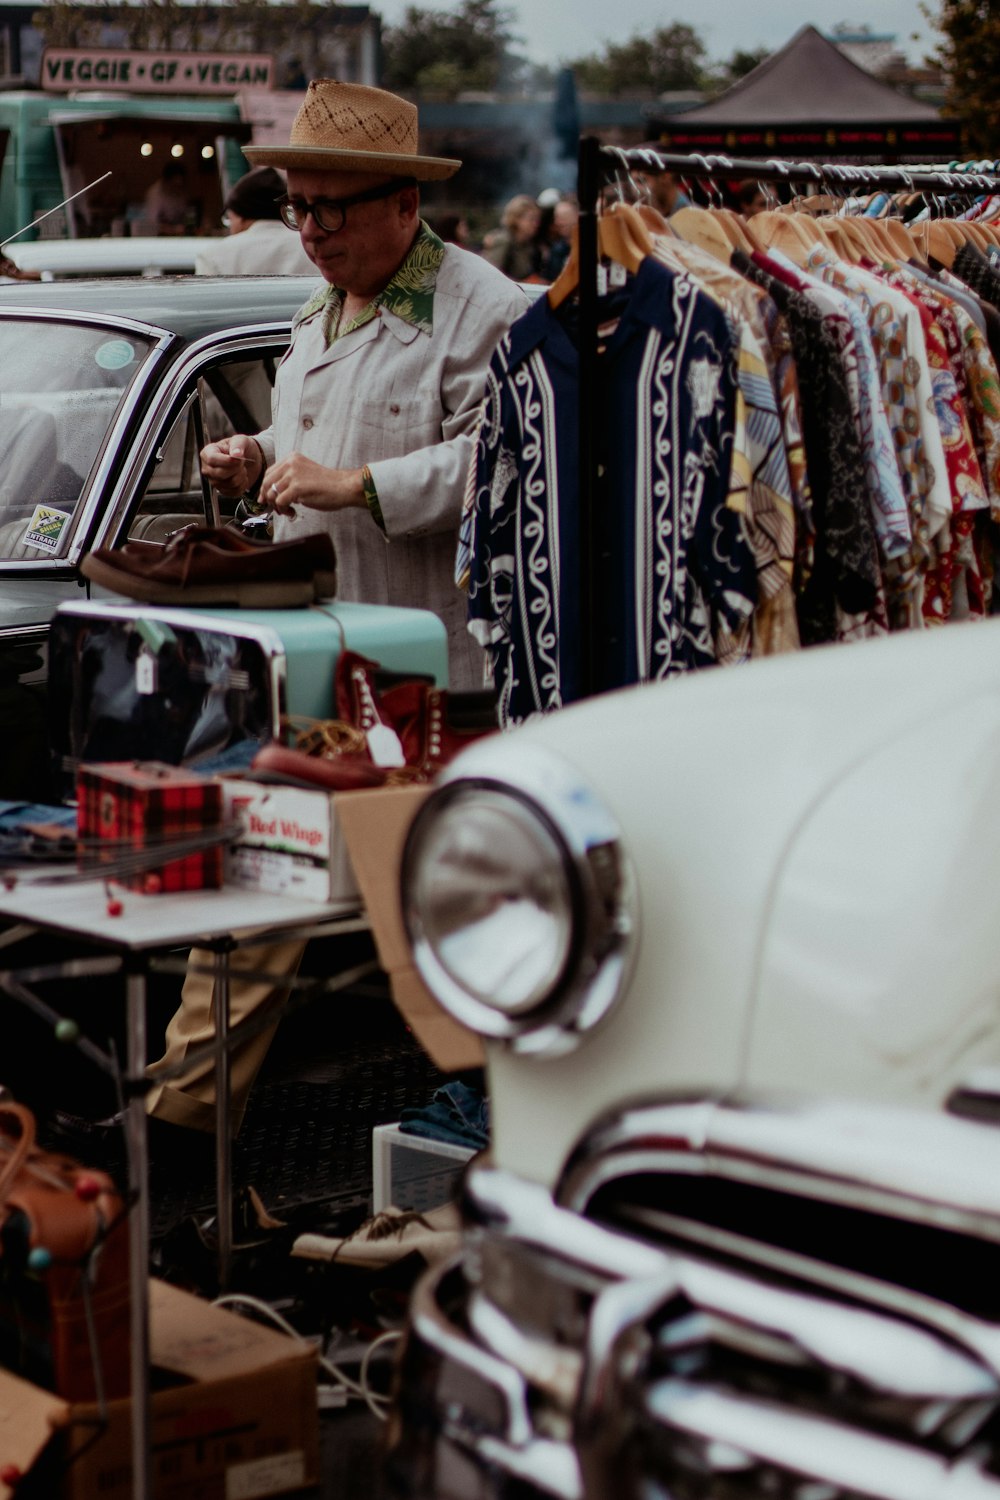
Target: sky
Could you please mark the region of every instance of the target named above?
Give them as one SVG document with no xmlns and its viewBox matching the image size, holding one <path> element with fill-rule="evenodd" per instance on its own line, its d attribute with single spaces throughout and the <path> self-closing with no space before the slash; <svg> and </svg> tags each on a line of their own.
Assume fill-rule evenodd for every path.
<svg viewBox="0 0 1000 1500">
<path fill-rule="evenodd" d="M 868 0 L 868 7 L 841 13 L 836 8 L 803 0 L 767 0 L 758 6 L 735 0 L 697 0 L 697 4 L 659 0 L 502 0 L 515 15 L 515 33 L 523 40 L 521 49 L 532 62 L 552 65 L 596 51 L 609 41 L 624 42 L 637 32 L 646 33 L 677 20 L 692 26 L 701 37 L 711 61 L 726 60 L 736 49 L 779 48 L 804 24 L 813 23 L 821 32 L 841 21 L 857 24 L 865 21 L 874 32 L 896 34 L 900 49 L 915 62 L 934 46 L 935 34 L 921 13 L 919 0 Z M 410 2 L 422 9 L 454 10 L 458 5 L 427 0 L 372 0 L 372 6 L 388 27 L 401 21 Z"/>
</svg>

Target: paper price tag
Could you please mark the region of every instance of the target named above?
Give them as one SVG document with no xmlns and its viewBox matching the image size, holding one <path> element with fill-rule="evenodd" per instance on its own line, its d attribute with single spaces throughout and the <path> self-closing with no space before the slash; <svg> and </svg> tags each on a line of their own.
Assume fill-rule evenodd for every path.
<svg viewBox="0 0 1000 1500">
<path fill-rule="evenodd" d="M 300 1451 L 273 1455 L 241 1464 L 231 1465 L 226 1471 L 226 1500 L 259 1500 L 263 1497 L 285 1494 L 305 1486 L 305 1455 Z"/>
</svg>

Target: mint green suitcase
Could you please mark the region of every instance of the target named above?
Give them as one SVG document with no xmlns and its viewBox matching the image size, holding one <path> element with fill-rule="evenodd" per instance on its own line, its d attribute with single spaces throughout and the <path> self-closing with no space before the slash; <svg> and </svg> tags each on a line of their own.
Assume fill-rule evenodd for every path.
<svg viewBox="0 0 1000 1500">
<path fill-rule="evenodd" d="M 49 733 L 56 787 L 61 795 L 72 795 L 77 766 L 83 761 L 156 759 L 174 764 L 240 766 L 256 746 L 279 735 L 282 715 L 333 718 L 333 684 L 337 659 L 345 647 L 375 661 L 388 670 L 425 675 L 447 687 L 447 643 L 444 625 L 429 611 L 331 601 L 305 608 L 273 610 L 199 609 L 94 601 L 60 605 L 51 623 L 49 637 Z"/>
</svg>

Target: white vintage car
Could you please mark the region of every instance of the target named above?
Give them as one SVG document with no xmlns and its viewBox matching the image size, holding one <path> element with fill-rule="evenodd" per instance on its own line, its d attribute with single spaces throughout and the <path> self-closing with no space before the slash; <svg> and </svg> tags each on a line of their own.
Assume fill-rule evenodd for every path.
<svg viewBox="0 0 1000 1500">
<path fill-rule="evenodd" d="M 387 1463 L 389 1494 L 420 1499 L 692 1500 L 1000 1500 L 1000 839 L 995 825 L 1000 779 L 1000 619 L 801 653 L 604 696 L 480 743 L 456 760 L 421 807 L 409 835 L 402 876 L 403 907 L 418 969 L 442 1005 L 486 1038 L 493 1147 L 464 1181 L 465 1252 L 418 1285 L 399 1368 Z"/>
</svg>

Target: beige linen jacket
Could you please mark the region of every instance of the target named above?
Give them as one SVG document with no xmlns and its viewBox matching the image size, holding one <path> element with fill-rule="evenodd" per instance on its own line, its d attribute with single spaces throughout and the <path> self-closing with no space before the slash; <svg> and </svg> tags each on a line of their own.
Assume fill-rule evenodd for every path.
<svg viewBox="0 0 1000 1500">
<path fill-rule="evenodd" d="M 322 511 L 299 507 L 296 517 L 276 517 L 275 537 L 285 540 L 328 529 L 338 555 L 338 595 L 345 600 L 424 608 L 439 615 L 448 631 L 450 686 L 456 689 L 482 686 L 484 656 L 466 630 L 466 598 L 454 584 L 454 560 L 465 484 L 489 360 L 500 337 L 529 304 L 521 289 L 477 256 L 447 244 L 434 291 L 432 331 L 428 334 L 385 308 L 370 322 L 325 346 L 319 312 L 300 323 L 278 371 L 272 406 L 272 427 L 258 437 L 268 463 L 295 450 L 331 468 L 371 467 L 385 526 L 384 534 L 367 510 Z"/>
</svg>

